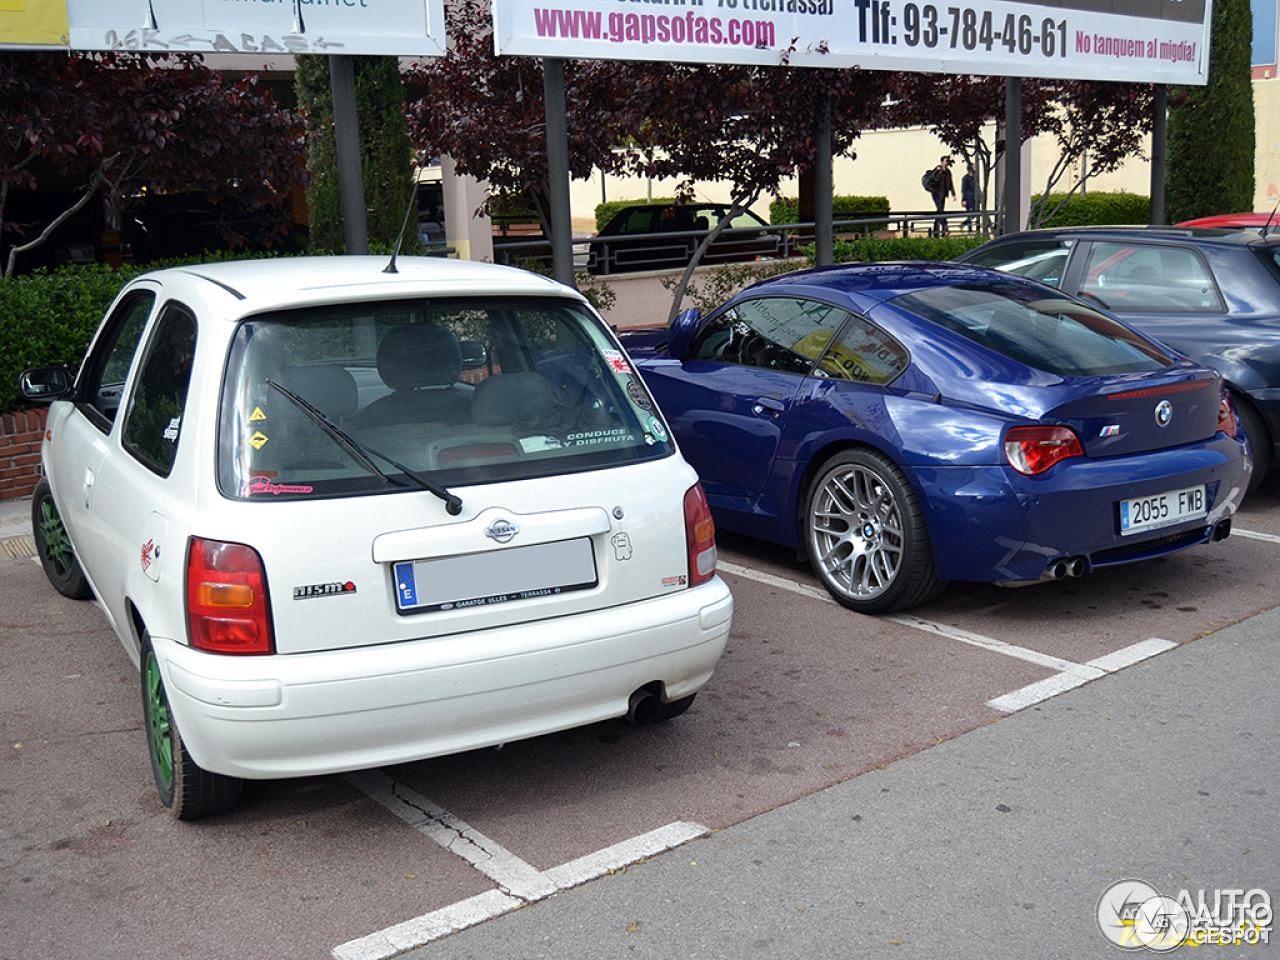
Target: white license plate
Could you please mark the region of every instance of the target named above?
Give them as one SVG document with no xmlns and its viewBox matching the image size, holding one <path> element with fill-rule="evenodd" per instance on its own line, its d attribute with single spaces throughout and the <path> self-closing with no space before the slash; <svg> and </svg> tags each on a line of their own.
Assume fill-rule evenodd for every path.
<svg viewBox="0 0 1280 960">
<path fill-rule="evenodd" d="M 590 538 L 569 540 L 446 558 L 401 562 L 394 565 L 397 606 L 401 613 L 433 611 L 485 606 L 591 588 L 599 583 Z"/>
<path fill-rule="evenodd" d="M 1120 535 L 1127 535 L 1207 517 L 1207 502 L 1204 484 L 1195 487 L 1127 500 L 1120 501 Z"/>
</svg>

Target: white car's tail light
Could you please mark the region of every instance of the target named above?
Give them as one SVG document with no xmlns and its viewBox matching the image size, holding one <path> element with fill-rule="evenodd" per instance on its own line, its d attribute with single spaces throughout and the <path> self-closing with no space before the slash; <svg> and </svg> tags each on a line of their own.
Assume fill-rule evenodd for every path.
<svg viewBox="0 0 1280 960">
<path fill-rule="evenodd" d="M 1007 432 L 1005 442 L 1005 453 L 1010 464 L 1021 473 L 1031 475 L 1042 473 L 1061 460 L 1075 456 L 1083 456 L 1083 449 L 1077 436 L 1071 429 L 1061 426 L 1027 426 L 1012 428 Z"/>
<path fill-rule="evenodd" d="M 711 579 L 715 573 L 717 559 L 715 541 L 715 527 L 705 495 L 699 482 L 687 490 L 683 500 L 688 557 L 688 572 L 689 586 L 695 586 Z"/>
<path fill-rule="evenodd" d="M 247 545 L 192 538 L 189 550 L 187 572 L 187 605 L 190 636 L 193 647 L 215 653 L 245 655 L 271 654 L 275 651 L 264 567 L 257 551 Z"/>
</svg>

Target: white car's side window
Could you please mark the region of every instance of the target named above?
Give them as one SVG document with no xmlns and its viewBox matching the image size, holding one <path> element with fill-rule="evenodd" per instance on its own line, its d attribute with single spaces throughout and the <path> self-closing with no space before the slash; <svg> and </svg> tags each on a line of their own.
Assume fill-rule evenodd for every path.
<svg viewBox="0 0 1280 960">
<path fill-rule="evenodd" d="M 151 292 L 140 292 L 124 299 L 107 322 L 105 335 L 86 361 L 78 394 L 81 405 L 94 423 L 105 432 L 110 430 L 121 402 L 124 386 L 155 298 Z"/>
<path fill-rule="evenodd" d="M 196 343 L 196 322 L 192 313 L 178 303 L 166 305 L 148 345 L 132 393 L 122 435 L 123 447 L 151 469 L 164 477 L 172 469 L 181 432 Z"/>
</svg>

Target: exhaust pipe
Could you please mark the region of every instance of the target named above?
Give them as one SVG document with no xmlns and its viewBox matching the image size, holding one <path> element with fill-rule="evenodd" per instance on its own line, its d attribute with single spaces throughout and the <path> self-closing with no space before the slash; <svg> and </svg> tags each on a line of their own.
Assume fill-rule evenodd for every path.
<svg viewBox="0 0 1280 960">
<path fill-rule="evenodd" d="M 1078 556 L 1057 559 L 1047 565 L 1040 580 L 1062 580 L 1069 577 L 1074 578 L 1083 577 L 1087 571 L 1088 565 L 1085 557 Z"/>
<path fill-rule="evenodd" d="M 1212 542 L 1219 542 L 1228 538 L 1231 534 L 1232 520 L 1229 518 L 1217 524 L 1214 528 L 1211 537 Z"/>
<path fill-rule="evenodd" d="M 661 703 L 651 690 L 643 687 L 633 692 L 630 698 L 626 719 L 633 724 L 639 726 L 649 725 L 655 723 Z"/>
</svg>

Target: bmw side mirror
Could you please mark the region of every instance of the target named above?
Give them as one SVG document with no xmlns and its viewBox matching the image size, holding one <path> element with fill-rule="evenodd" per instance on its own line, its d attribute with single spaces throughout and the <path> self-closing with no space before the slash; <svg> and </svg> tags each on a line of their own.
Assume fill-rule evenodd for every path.
<svg viewBox="0 0 1280 960">
<path fill-rule="evenodd" d="M 19 376 L 19 392 L 25 400 L 44 403 L 64 398 L 70 394 L 74 385 L 74 379 L 69 370 L 61 367 L 38 367 L 25 370 Z"/>
<path fill-rule="evenodd" d="M 701 322 L 701 313 L 696 309 L 689 309 L 678 314 L 669 326 L 667 338 L 667 352 L 670 357 L 678 360 L 684 357 L 692 343 L 695 334 Z"/>
</svg>

